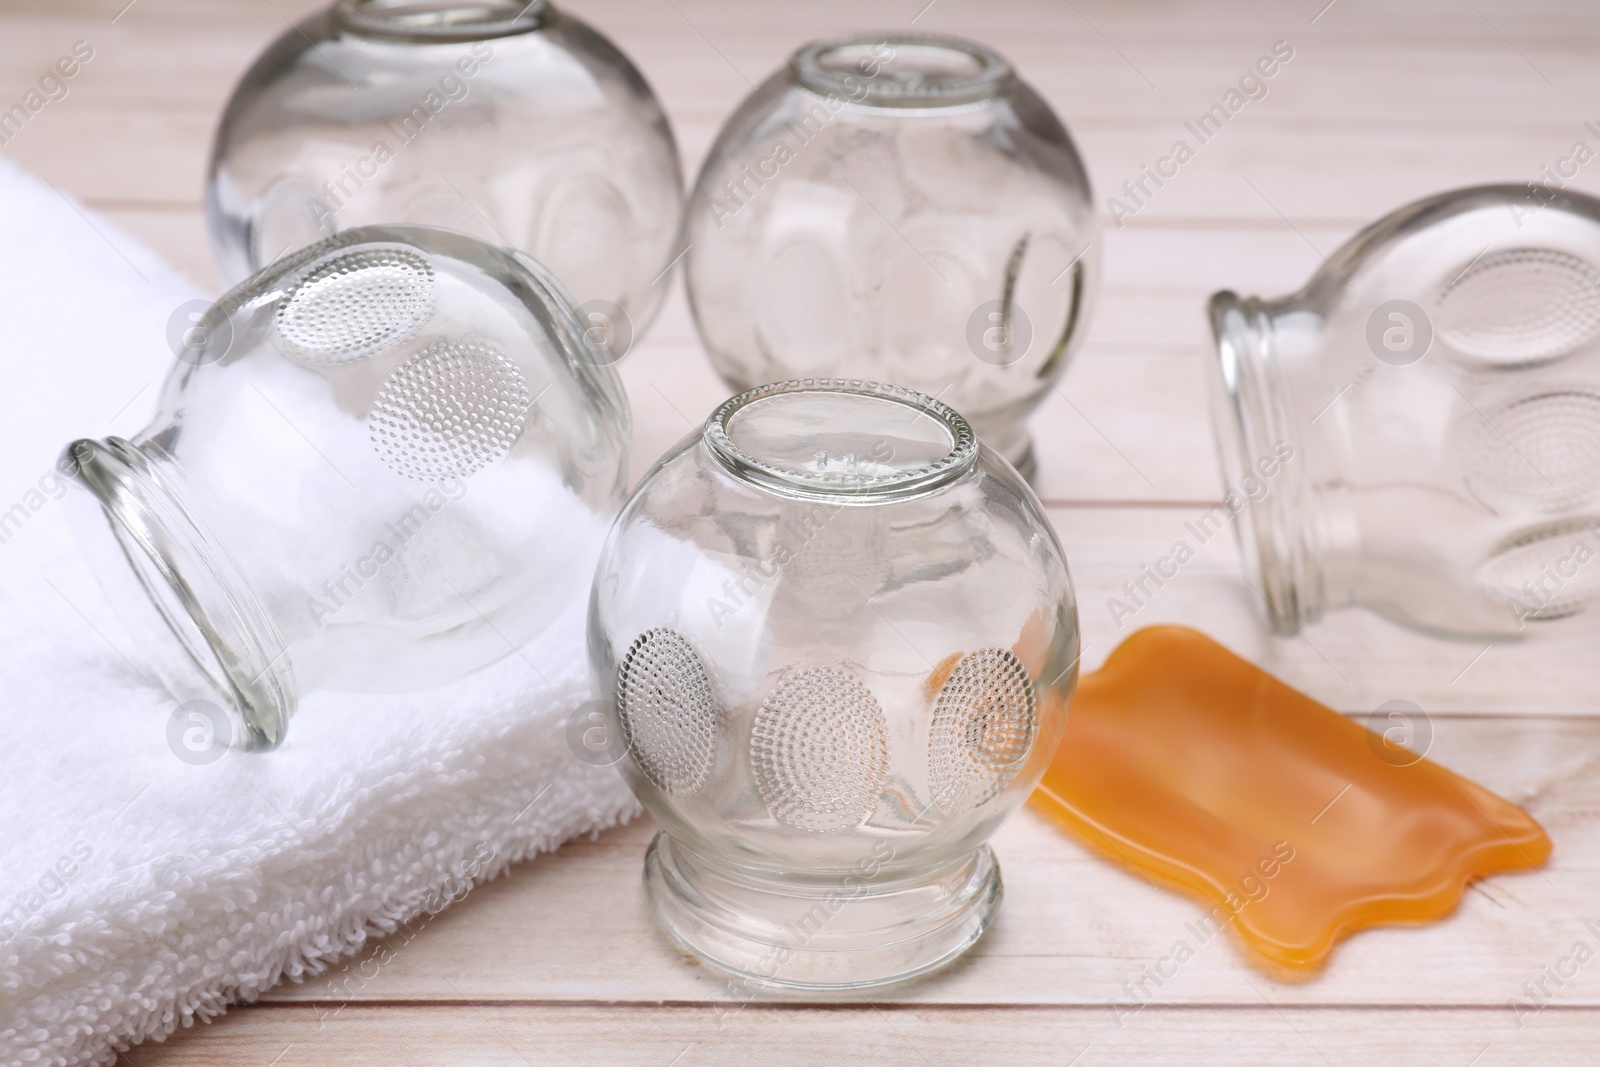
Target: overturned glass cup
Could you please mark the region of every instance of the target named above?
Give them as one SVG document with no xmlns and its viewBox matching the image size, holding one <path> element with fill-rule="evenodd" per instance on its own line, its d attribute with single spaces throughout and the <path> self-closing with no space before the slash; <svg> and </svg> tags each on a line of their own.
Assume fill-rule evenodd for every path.
<svg viewBox="0 0 1600 1067">
<path fill-rule="evenodd" d="M 618 359 L 649 324 L 665 295 L 681 213 L 682 179 L 674 137 L 654 94 L 634 65 L 602 34 L 543 0 L 340 0 L 283 33 L 255 62 L 233 91 L 214 138 L 206 194 L 207 221 L 215 258 L 225 281 L 234 284 L 285 254 L 354 226 L 409 222 L 453 229 L 530 254 L 555 275 L 583 306 Z"/>
<path fill-rule="evenodd" d="M 285 258 L 219 299 L 184 336 L 152 424 L 131 439 L 76 440 L 65 455 L 78 471 L 70 516 L 89 563 L 123 622 L 177 701 L 206 700 L 226 713 L 235 747 L 264 750 L 281 744 L 300 693 L 316 688 L 393 692 L 437 685 L 510 654 L 584 593 L 595 549 L 625 494 L 629 414 L 619 381 L 563 288 L 529 257 L 452 232 L 409 226 L 355 228 Z"/>
<path fill-rule="evenodd" d="M 721 130 L 701 170 L 685 212 L 687 290 L 699 331 L 715 369 L 737 390 L 781 379 L 828 375 L 876 379 L 936 395 L 964 414 L 981 437 L 1030 477 L 1035 463 L 1026 421 L 1059 377 L 1084 335 L 1098 277 L 1097 223 L 1087 176 L 1073 141 L 1049 105 L 996 52 L 974 41 L 898 32 L 858 34 L 806 45 L 743 102 Z"/>
<path fill-rule="evenodd" d="M 589 619 L 591 667 L 628 747 L 620 767 L 661 828 L 646 858 L 646 889 L 662 926 L 691 951 L 758 988 L 839 991 L 879 986 L 929 971 L 955 958 L 983 933 L 1001 900 L 999 868 L 985 841 L 1037 784 L 1061 736 L 1077 675 L 1079 631 L 1069 570 L 1040 503 L 1017 473 L 948 406 L 901 387 L 851 380 L 806 380 L 759 387 L 726 402 L 643 480 L 614 526 L 596 574 Z"/>
<path fill-rule="evenodd" d="M 1237 503 L 1244 570 L 1275 628 L 1289 633 L 1339 607 L 1360 604 L 1403 624 L 1440 635 L 1511 640 L 1590 624 L 1600 596 L 1600 234 L 1600 200 L 1570 191 L 1507 185 L 1461 189 L 1411 204 L 1369 226 L 1334 254 L 1299 293 L 1273 301 L 1217 293 L 1209 305 L 1217 349 L 1213 414 L 1225 481 Z"/>
</svg>

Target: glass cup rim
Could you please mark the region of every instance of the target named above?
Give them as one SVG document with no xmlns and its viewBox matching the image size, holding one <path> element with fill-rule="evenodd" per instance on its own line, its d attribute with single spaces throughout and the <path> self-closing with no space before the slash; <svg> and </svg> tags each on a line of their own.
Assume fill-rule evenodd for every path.
<svg viewBox="0 0 1600 1067">
<path fill-rule="evenodd" d="M 337 0 L 331 9 L 334 19 L 342 28 L 365 36 L 415 43 L 465 42 L 515 35 L 538 30 L 550 9 L 546 0 L 532 0 L 524 4 L 511 0 Z"/>
<path fill-rule="evenodd" d="M 951 35 L 893 32 L 856 32 L 807 44 L 795 52 L 790 64 L 794 79 L 802 86 L 824 97 L 834 93 L 857 105 L 919 109 L 934 109 L 963 106 L 997 96 L 1015 76 L 1010 63 L 992 49 L 976 41 Z M 977 64 L 977 72 L 936 86 L 921 82 L 911 84 L 824 67 L 822 60 L 827 54 L 850 47 L 876 44 L 954 53 Z"/>
<path fill-rule="evenodd" d="M 782 496 L 805 499 L 825 499 L 840 503 L 877 504 L 924 495 L 957 480 L 975 465 L 980 443 L 965 418 L 954 409 L 925 394 L 905 387 L 858 379 L 811 378 L 761 385 L 728 399 L 713 412 L 703 428 L 702 437 L 719 463 L 740 480 Z M 951 434 L 951 448 L 937 460 L 914 469 L 875 474 L 838 471 L 804 472 L 772 463 L 743 451 L 731 438 L 727 429 L 737 413 L 769 397 L 807 393 L 867 396 L 894 402 L 939 422 Z"/>
</svg>

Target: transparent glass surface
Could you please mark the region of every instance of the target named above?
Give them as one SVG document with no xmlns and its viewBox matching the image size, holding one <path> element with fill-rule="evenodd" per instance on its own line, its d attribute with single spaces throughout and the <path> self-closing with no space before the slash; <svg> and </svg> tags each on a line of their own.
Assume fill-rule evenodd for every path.
<svg viewBox="0 0 1600 1067">
<path fill-rule="evenodd" d="M 589 647 L 598 689 L 611 699 L 629 752 L 621 765 L 638 795 L 663 826 L 646 871 L 658 917 L 693 951 L 757 984 L 845 990 L 893 981 L 945 963 L 979 936 L 999 900 L 998 869 L 983 842 L 1036 785 L 1061 735 L 1076 675 L 1079 640 L 1074 595 L 1061 549 L 1031 489 L 952 409 L 908 389 L 858 381 L 812 380 L 760 387 L 728 401 L 645 477 L 613 529 L 594 582 Z"/>
<path fill-rule="evenodd" d="M 152 423 L 132 439 L 80 440 L 67 448 L 80 470 L 75 530 L 111 599 L 178 700 L 209 698 L 239 719 L 235 737 L 246 748 L 280 743 L 299 691 L 317 687 L 387 692 L 435 685 L 511 653 L 585 590 L 592 555 L 625 495 L 629 415 L 616 373 L 589 343 L 576 307 L 550 275 L 526 256 L 447 231 L 396 225 L 351 230 L 290 256 L 223 296 L 188 332 Z"/>
<path fill-rule="evenodd" d="M 550 269 L 599 324 L 627 339 L 643 333 L 667 291 L 683 193 L 678 153 L 668 123 L 647 83 L 623 54 L 592 28 L 546 4 L 487 0 L 343 0 L 284 32 L 256 61 L 234 90 L 215 136 L 206 195 L 209 234 L 220 272 L 232 284 L 284 254 L 346 229 L 367 224 L 414 223 L 447 228 L 526 252 Z"/>
<path fill-rule="evenodd" d="M 686 208 L 686 276 L 694 317 L 716 370 L 738 390 L 781 379 L 825 375 L 874 379 L 934 394 L 961 411 L 985 441 L 1028 474 L 1033 462 L 1025 422 L 1082 339 L 1097 277 L 1096 223 L 1087 176 L 1070 136 L 1046 103 L 996 54 L 975 42 L 895 32 L 857 35 L 806 46 L 743 102 L 715 141 Z"/>
<path fill-rule="evenodd" d="M 1210 306 L 1217 347 L 1214 418 L 1229 495 L 1224 507 L 1237 513 L 1246 569 L 1276 627 L 1289 631 L 1345 605 L 1363 605 L 1404 624 L 1434 633 L 1483 639 L 1520 638 L 1591 624 L 1600 585 L 1600 301 L 1600 201 L 1580 194 L 1519 186 L 1490 186 L 1450 192 L 1407 206 L 1368 227 L 1337 252 L 1299 293 L 1274 301 L 1217 293 Z"/>
</svg>

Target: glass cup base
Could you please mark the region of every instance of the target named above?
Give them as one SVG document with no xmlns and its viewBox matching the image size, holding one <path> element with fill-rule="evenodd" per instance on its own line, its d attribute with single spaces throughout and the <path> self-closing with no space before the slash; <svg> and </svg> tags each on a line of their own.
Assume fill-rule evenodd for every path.
<svg viewBox="0 0 1600 1067">
<path fill-rule="evenodd" d="M 980 938 L 998 910 L 1003 894 L 998 862 L 985 845 L 957 861 L 913 877 L 888 878 L 865 873 L 832 879 L 784 880 L 704 858 L 660 832 L 646 855 L 644 881 L 654 911 L 663 928 L 693 955 L 736 976 L 742 995 L 763 992 L 833 994 L 870 990 L 929 973 L 953 961 Z"/>
</svg>

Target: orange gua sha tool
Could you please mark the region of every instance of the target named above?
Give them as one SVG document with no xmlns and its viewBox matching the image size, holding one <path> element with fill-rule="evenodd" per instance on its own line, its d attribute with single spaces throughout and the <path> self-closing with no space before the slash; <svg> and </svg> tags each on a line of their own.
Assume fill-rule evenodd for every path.
<svg viewBox="0 0 1600 1067">
<path fill-rule="evenodd" d="M 1411 754 L 1281 682 L 1195 630 L 1166 626 L 1137 631 L 1112 653 L 1103 668 L 1080 679 L 1063 740 L 1032 802 L 1111 859 L 1198 895 L 1212 907 L 1208 923 L 1233 924 L 1245 942 L 1269 961 L 1298 968 L 1319 966 L 1339 939 L 1365 926 L 1437 920 L 1453 910 L 1469 880 L 1489 873 L 1541 865 L 1552 849 L 1548 836 L 1526 812 L 1445 768 Z"/>
</svg>

